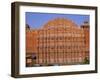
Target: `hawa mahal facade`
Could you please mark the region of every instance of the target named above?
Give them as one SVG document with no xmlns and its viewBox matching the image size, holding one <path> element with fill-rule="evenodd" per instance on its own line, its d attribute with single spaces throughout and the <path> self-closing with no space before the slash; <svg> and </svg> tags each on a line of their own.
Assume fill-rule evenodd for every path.
<svg viewBox="0 0 100 80">
<path fill-rule="evenodd" d="M 26 27 L 26 65 L 27 67 L 38 66 L 44 66 L 61 65 L 66 65 L 83 64 L 89 64 L 89 27 L 90 27 L 88 22 L 84 22 L 81 26 L 79 26 L 72 21 L 68 19 L 61 18 L 57 18 L 49 21 L 40 28 L 38 29 L 31 29 L 27 24 Z"/>
</svg>

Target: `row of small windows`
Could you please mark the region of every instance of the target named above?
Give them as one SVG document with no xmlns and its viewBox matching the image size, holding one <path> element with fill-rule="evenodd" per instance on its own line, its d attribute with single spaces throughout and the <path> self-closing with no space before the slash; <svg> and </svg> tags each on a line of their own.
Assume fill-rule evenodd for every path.
<svg viewBox="0 0 100 80">
<path fill-rule="evenodd" d="M 63 32 L 59 32 L 57 33 L 51 32 L 53 33 L 42 33 L 38 35 L 43 36 L 45 36 L 52 35 L 50 36 L 55 35 L 59 35 L 57 36 L 62 35 L 66 35 L 79 36 L 84 36 L 84 34 L 82 33 L 78 33 L 66 32 L 67 33 Z"/>
<path fill-rule="evenodd" d="M 56 37 L 42 37 L 40 38 L 39 36 L 38 41 L 49 40 L 77 40 L 78 41 L 83 40 L 85 39 L 81 37 L 77 38 L 67 37 L 58 37 L 54 36 Z"/>
<path fill-rule="evenodd" d="M 46 48 L 51 49 L 64 49 L 64 48 L 68 49 L 72 49 L 81 48 L 85 48 L 85 46 L 40 46 L 36 48 L 41 49 L 48 49 Z"/>
<path fill-rule="evenodd" d="M 53 58 L 45 60 L 44 59 L 40 59 L 38 60 L 39 62 L 37 63 L 41 64 L 45 64 L 46 62 L 46 64 L 48 63 L 51 64 L 49 63 L 53 64 L 57 63 L 58 64 L 66 64 L 79 63 L 84 61 L 84 60 L 80 58 L 68 59 L 63 60 L 65 59 L 51 59 Z"/>
<path fill-rule="evenodd" d="M 78 56 L 78 55 L 83 55 L 84 53 L 89 53 L 89 51 L 74 51 L 74 52 L 72 51 L 71 52 L 68 51 L 61 51 L 61 52 L 58 51 L 57 53 L 56 51 L 52 51 L 51 53 L 50 51 L 40 51 L 40 54 L 39 55 L 36 53 L 34 54 L 33 52 L 32 55 L 27 55 L 27 57 L 36 58 L 36 55 L 37 57 L 40 57 L 40 56 L 57 56 L 58 55 L 64 56 L 66 53 L 69 53 L 68 55 L 70 54 L 71 56 L 77 55 Z M 73 54 L 70 54 L 70 53 L 73 53 Z M 46 52 L 48 52 L 47 54 Z M 54 54 L 52 54 L 53 52 Z M 61 54 L 61 53 L 63 53 Z M 43 54 L 42 54 L 43 53 Z M 49 53 L 50 53 L 50 54 Z M 81 53 L 81 54 L 80 53 Z"/>
<path fill-rule="evenodd" d="M 43 31 L 38 31 L 38 34 L 52 34 L 52 32 L 56 33 L 57 35 L 60 31 L 60 33 L 64 33 L 67 34 L 65 33 L 70 34 L 84 34 L 84 32 L 83 31 L 79 31 L 67 30 L 61 30 L 63 31 L 59 30 L 52 30 L 48 31 L 50 30 L 47 30 Z"/>
<path fill-rule="evenodd" d="M 79 54 L 81 55 L 82 53 L 89 53 L 89 51 L 75 50 L 75 51 L 72 50 L 72 51 L 68 51 L 68 50 L 67 51 L 49 51 L 49 50 L 48 51 L 38 51 L 38 53 L 39 53 L 43 55 L 43 54 L 57 54 L 58 55 L 58 54 L 65 54 L 68 53 L 68 54 L 73 53 L 74 55 L 79 55 Z M 81 54 L 80 54 L 81 53 Z"/>
<path fill-rule="evenodd" d="M 46 44 L 40 44 L 36 47 L 39 47 L 37 48 L 42 47 L 48 48 L 53 47 L 57 48 L 61 47 L 65 48 L 70 47 L 74 48 L 81 47 L 79 48 L 84 47 L 86 46 L 82 43 L 64 43 L 66 44 L 62 43 L 54 44 L 50 43 L 52 44 L 48 44 L 44 43 Z"/>
<path fill-rule="evenodd" d="M 79 44 L 83 45 L 82 44 L 87 42 L 84 40 L 79 40 L 81 41 L 75 40 L 54 40 L 50 41 L 52 40 L 45 40 L 47 41 L 40 40 L 42 41 L 37 41 L 39 45 L 40 44 L 54 44 L 55 43 L 60 44 L 58 43 L 65 44 L 69 43 L 68 44 L 70 43 L 73 44 L 77 43 L 77 46 Z"/>
<path fill-rule="evenodd" d="M 52 58 L 47 59 L 44 61 L 49 60 L 59 60 L 57 61 L 62 60 L 60 61 L 65 60 L 74 60 L 72 59 L 76 60 L 79 60 L 80 58 L 84 60 L 85 59 L 80 57 L 78 58 L 64 58 L 62 59 L 59 57 L 54 59 Z M 42 59 L 40 60 L 45 60 L 40 58 L 39 60 Z"/>
<path fill-rule="evenodd" d="M 54 37 L 69 37 L 67 36 L 72 37 L 76 38 L 75 37 L 77 38 L 80 37 L 84 37 L 84 35 L 82 34 L 76 34 L 78 35 L 72 34 L 74 35 L 68 34 L 56 34 L 44 35 L 41 34 L 37 36 L 40 38 L 45 37 L 51 37 L 49 38 Z"/>
<path fill-rule="evenodd" d="M 69 45 L 71 46 L 72 45 L 73 46 L 74 45 L 78 46 L 76 45 L 85 45 L 83 41 L 42 41 L 37 43 L 39 43 L 39 45 L 58 45 L 56 46 L 61 45 L 67 45 L 65 46 Z"/>
<path fill-rule="evenodd" d="M 89 53 L 87 52 L 86 52 L 80 49 L 81 50 L 76 50 L 78 49 L 74 50 L 51 50 L 53 51 L 49 50 L 38 50 L 38 55 L 39 53 L 42 54 L 58 54 L 56 55 L 60 54 L 64 54 L 68 53 L 68 54 L 72 53 L 76 55 L 82 53 L 80 54 L 85 53 Z"/>
</svg>

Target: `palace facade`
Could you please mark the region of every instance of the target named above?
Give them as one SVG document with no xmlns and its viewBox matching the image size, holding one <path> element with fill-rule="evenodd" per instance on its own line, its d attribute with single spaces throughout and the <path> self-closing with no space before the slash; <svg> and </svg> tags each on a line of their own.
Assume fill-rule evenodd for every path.
<svg viewBox="0 0 100 80">
<path fill-rule="evenodd" d="M 45 24 L 39 29 L 31 29 L 27 24 L 26 27 L 26 65 L 27 67 L 36 66 L 60 65 L 66 65 L 83 64 L 89 64 L 89 27 L 90 27 L 88 22 L 84 22 L 81 26 L 79 26 L 72 21 L 68 19 L 61 18 L 57 18 L 52 20 L 51 20 Z"/>
</svg>

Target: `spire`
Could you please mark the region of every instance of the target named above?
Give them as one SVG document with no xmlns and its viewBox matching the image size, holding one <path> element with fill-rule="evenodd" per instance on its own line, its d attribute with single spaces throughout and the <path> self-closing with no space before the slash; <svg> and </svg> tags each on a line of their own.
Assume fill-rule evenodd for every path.
<svg viewBox="0 0 100 80">
<path fill-rule="evenodd" d="M 26 29 L 29 30 L 30 30 L 30 26 L 27 24 L 26 25 Z"/>
<path fill-rule="evenodd" d="M 89 28 L 89 22 L 88 21 L 84 21 L 84 22 L 81 26 L 81 28 Z"/>
</svg>

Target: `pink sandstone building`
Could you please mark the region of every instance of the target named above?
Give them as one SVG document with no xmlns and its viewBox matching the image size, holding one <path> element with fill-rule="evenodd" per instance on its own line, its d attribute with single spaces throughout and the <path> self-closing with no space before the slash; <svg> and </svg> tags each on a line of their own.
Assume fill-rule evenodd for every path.
<svg viewBox="0 0 100 80">
<path fill-rule="evenodd" d="M 89 64 L 89 27 L 90 27 L 88 22 L 84 22 L 81 26 L 79 26 L 72 21 L 68 19 L 61 18 L 57 18 L 52 20 L 51 20 L 47 23 L 43 25 L 40 29 L 31 29 L 27 24 L 26 27 L 26 66 L 28 67 L 37 66 L 41 66 L 58 65 L 66 65 L 83 64 Z"/>
</svg>

